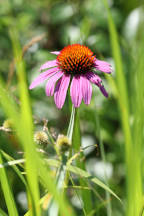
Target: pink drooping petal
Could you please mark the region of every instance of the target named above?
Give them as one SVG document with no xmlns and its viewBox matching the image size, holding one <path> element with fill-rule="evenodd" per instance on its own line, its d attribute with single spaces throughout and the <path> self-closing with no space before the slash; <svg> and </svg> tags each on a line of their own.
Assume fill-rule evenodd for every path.
<svg viewBox="0 0 144 216">
<path fill-rule="evenodd" d="M 108 93 L 102 84 L 99 86 L 99 87 L 102 93 L 105 97 L 108 97 Z"/>
<path fill-rule="evenodd" d="M 60 70 L 57 68 L 53 68 L 51 69 L 50 69 L 42 73 L 37 77 L 36 77 L 32 83 L 31 84 L 29 88 L 29 89 L 33 89 L 34 88 L 41 83 L 50 77 L 54 74 Z"/>
<path fill-rule="evenodd" d="M 86 105 L 90 104 L 92 93 L 92 87 L 89 80 L 84 76 L 82 76 L 80 77 L 81 83 L 82 95 L 84 102 Z"/>
<path fill-rule="evenodd" d="M 60 79 L 63 74 L 64 73 L 60 71 L 58 72 L 51 77 L 50 78 L 47 82 L 45 92 L 46 90 L 46 95 L 48 96 L 52 96 L 54 93 L 55 83 L 56 83 L 58 79 Z"/>
<path fill-rule="evenodd" d="M 108 62 L 107 62 L 96 59 L 95 62 L 95 68 L 100 71 L 107 73 L 111 73 L 111 69 L 112 71 L 111 66 Z"/>
<path fill-rule="evenodd" d="M 89 80 L 96 85 L 97 85 L 105 97 L 108 97 L 108 94 L 103 85 L 102 82 L 101 78 L 97 75 L 92 72 L 87 72 L 85 75 L 87 78 Z"/>
<path fill-rule="evenodd" d="M 92 72 L 87 72 L 85 75 L 87 78 L 89 80 L 93 83 L 97 85 L 102 82 L 101 78 L 97 75 Z"/>
<path fill-rule="evenodd" d="M 80 76 L 78 75 L 79 76 L 74 76 L 71 83 L 70 92 L 71 97 L 72 101 L 72 102 L 74 105 L 74 107 L 79 107 L 81 103 L 82 99 L 82 92 L 81 85 Z"/>
<path fill-rule="evenodd" d="M 61 109 L 63 107 L 65 100 L 67 92 L 68 87 L 69 85 L 70 79 L 70 75 L 68 75 L 64 74 L 60 80 L 58 82 L 55 89 L 54 96 L 54 100 L 56 105 L 58 109 Z"/>
<path fill-rule="evenodd" d="M 39 70 L 41 70 L 39 71 L 49 68 L 58 66 L 57 65 L 57 60 L 50 60 L 52 61 L 48 61 L 41 66 Z"/>
<path fill-rule="evenodd" d="M 60 51 L 53 51 L 49 53 L 51 53 L 57 55 L 61 54 L 60 53 Z"/>
</svg>

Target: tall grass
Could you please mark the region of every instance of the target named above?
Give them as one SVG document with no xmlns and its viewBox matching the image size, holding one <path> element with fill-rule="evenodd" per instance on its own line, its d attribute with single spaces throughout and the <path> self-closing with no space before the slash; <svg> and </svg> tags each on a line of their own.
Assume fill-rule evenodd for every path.
<svg viewBox="0 0 144 216">
<path fill-rule="evenodd" d="M 138 54 L 132 53 L 133 57 L 136 58 L 134 62 L 131 58 L 131 70 L 133 67 L 134 71 L 129 71 L 129 76 L 134 76 L 130 80 L 132 80 L 133 92 L 128 92 L 127 82 L 129 82 L 129 80 L 126 80 L 124 70 L 123 70 L 125 62 L 122 58 L 119 39 L 110 11 L 108 7 L 107 1 L 103 1 L 107 9 L 108 17 L 108 23 L 110 34 L 111 43 L 113 55 L 115 61 L 116 71 L 116 85 L 118 97 L 118 102 L 120 110 L 121 121 L 125 138 L 125 154 L 126 168 L 127 190 L 127 199 L 126 216 L 139 216 L 143 208 L 143 204 L 142 193 L 143 195 L 142 186 L 142 176 L 143 178 L 142 169 L 142 154 L 143 132 L 142 134 L 143 128 L 143 117 L 144 93 L 143 95 L 144 87 L 143 83 L 144 79 L 144 60 L 143 62 L 144 57 L 142 49 L 144 40 L 142 26 L 140 26 L 141 34 L 140 41 L 135 42 L 130 45 L 136 44 L 136 47 L 132 48 Z M 130 126 L 130 120 L 131 116 L 133 118 L 133 122 Z M 133 103 L 133 109 L 130 109 L 129 105 Z M 132 98 L 132 103 L 131 103 L 130 98 Z M 132 97 L 129 96 L 132 95 Z"/>
</svg>

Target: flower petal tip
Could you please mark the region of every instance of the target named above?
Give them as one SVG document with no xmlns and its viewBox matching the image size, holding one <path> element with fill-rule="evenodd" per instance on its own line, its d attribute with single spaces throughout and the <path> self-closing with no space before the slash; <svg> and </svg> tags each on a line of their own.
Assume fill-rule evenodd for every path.
<svg viewBox="0 0 144 216">
<path fill-rule="evenodd" d="M 110 74 L 112 71 L 111 65 L 107 62 L 97 59 L 95 61 L 95 67 L 96 69 L 105 73 L 106 73 Z"/>
<path fill-rule="evenodd" d="M 50 52 L 51 54 L 58 55 L 60 54 L 60 51 L 54 51 Z"/>
<path fill-rule="evenodd" d="M 33 89 L 34 87 L 33 83 L 29 86 L 29 90 Z"/>
</svg>

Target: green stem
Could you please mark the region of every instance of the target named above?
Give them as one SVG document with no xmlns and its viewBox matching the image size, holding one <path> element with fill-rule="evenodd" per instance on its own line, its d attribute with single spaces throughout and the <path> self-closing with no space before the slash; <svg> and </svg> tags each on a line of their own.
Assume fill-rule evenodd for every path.
<svg viewBox="0 0 144 216">
<path fill-rule="evenodd" d="M 72 140 L 72 145 L 75 156 L 79 151 L 80 153 L 80 154 L 79 158 L 78 156 L 76 160 L 75 159 L 77 167 L 81 168 L 81 169 L 85 170 L 85 163 L 79 159 L 82 159 L 84 155 L 82 154 L 84 153 L 80 152 L 81 145 L 81 134 L 80 129 L 79 114 L 78 109 L 76 109 L 75 114 L 75 120 L 74 124 Z M 87 191 L 83 190 L 81 191 L 81 195 L 83 202 L 83 212 L 86 212 L 86 214 L 90 213 L 90 212 L 92 208 L 91 191 Z M 86 183 L 85 179 L 80 179 L 79 182 L 82 187 L 84 187 L 88 186 L 87 181 Z"/>
<path fill-rule="evenodd" d="M 102 160 L 104 163 L 105 164 L 106 164 L 106 160 L 104 147 L 103 142 L 101 137 L 100 128 L 100 123 L 99 118 L 96 112 L 95 111 L 96 121 L 96 127 L 98 131 L 99 140 L 100 142 L 99 141 L 100 145 L 100 151 L 102 159 Z M 110 194 L 107 190 L 105 193 L 106 193 L 107 207 L 107 214 L 108 216 L 112 216 L 112 210 L 111 201 Z M 109 187 L 109 185 L 106 172 L 106 168 L 104 166 L 104 174 L 105 178 L 104 180 L 106 185 Z"/>
<path fill-rule="evenodd" d="M 76 111 L 73 105 L 72 106 L 72 110 L 69 124 L 67 134 L 68 139 L 69 137 L 70 143 L 72 140 L 73 131 L 74 127 L 74 123 L 75 119 Z"/>
<path fill-rule="evenodd" d="M 65 181 L 68 182 L 68 180 L 67 175 L 68 177 L 66 170 L 66 165 L 69 157 L 70 151 L 69 152 L 62 155 L 62 158 L 61 165 L 58 170 L 57 173 L 56 180 L 57 178 L 56 182 L 57 186 L 57 190 L 59 190 L 63 192 L 64 187 L 64 183 Z M 72 140 L 73 130 L 74 126 L 75 116 L 75 110 L 74 106 L 72 106 L 72 110 L 69 124 L 67 134 L 68 139 L 69 137 L 70 143 Z M 48 211 L 48 215 L 51 216 L 58 216 L 59 212 L 59 208 L 55 201 L 53 200 L 55 199 L 52 199 L 49 205 Z M 66 177 L 66 181 L 65 179 Z"/>
</svg>

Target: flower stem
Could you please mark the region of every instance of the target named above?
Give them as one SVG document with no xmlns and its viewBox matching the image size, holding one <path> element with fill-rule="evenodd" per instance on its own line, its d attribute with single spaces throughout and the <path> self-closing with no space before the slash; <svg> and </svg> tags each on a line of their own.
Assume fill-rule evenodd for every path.
<svg viewBox="0 0 144 216">
<path fill-rule="evenodd" d="M 69 157 L 70 151 L 69 149 L 69 152 L 66 153 L 62 155 L 61 165 L 58 170 L 57 173 L 56 178 L 57 190 L 61 191 L 62 193 L 64 188 L 64 183 L 68 182 L 68 178 L 66 170 L 66 165 Z M 70 142 L 72 142 L 73 128 L 74 130 L 75 113 L 76 113 L 75 110 L 74 106 L 72 106 L 72 110 L 69 124 L 67 134 L 68 139 L 69 137 Z M 59 212 L 59 208 L 55 201 L 53 200 L 55 199 L 52 199 L 49 205 L 48 211 L 48 215 L 51 216 L 58 216 Z"/>
<path fill-rule="evenodd" d="M 67 134 L 68 139 L 69 137 L 70 143 L 72 140 L 73 131 L 74 127 L 74 123 L 75 119 L 76 111 L 73 105 L 72 106 L 72 110 L 69 124 Z"/>
</svg>

